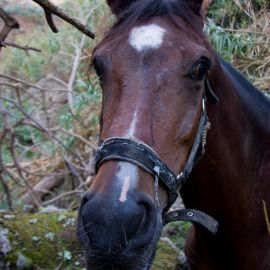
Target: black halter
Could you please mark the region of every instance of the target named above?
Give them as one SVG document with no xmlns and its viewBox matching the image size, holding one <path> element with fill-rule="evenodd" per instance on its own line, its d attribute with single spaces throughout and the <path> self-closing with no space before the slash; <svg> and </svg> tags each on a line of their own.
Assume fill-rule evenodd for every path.
<svg viewBox="0 0 270 270">
<path fill-rule="evenodd" d="M 205 106 L 206 104 L 206 99 L 214 103 L 218 101 L 218 99 L 212 90 L 208 80 L 206 77 L 205 84 L 205 89 L 202 101 L 202 106 L 201 115 L 195 140 L 184 168 L 182 172 L 178 175 L 174 174 L 160 158 L 156 152 L 142 141 L 123 138 L 110 138 L 106 140 L 98 147 L 95 158 L 95 169 L 97 173 L 103 163 L 109 160 L 116 160 L 127 161 L 136 165 L 154 176 L 157 181 L 163 184 L 168 191 L 169 195 L 168 203 L 163 211 L 164 213 L 164 224 L 174 221 L 181 220 L 186 220 L 199 223 L 205 227 L 213 233 L 216 233 L 218 225 L 216 221 L 207 215 L 199 211 L 195 210 L 182 209 L 167 213 L 170 207 L 173 205 L 177 198 L 180 190 L 187 180 L 194 166 L 198 161 L 200 157 L 204 154 L 206 142 L 207 132 L 210 127 Z"/>
</svg>

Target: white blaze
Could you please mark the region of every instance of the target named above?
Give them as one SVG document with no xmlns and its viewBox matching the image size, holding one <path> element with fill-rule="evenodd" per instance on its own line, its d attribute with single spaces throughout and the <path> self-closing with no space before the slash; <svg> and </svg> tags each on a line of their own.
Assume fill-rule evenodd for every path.
<svg viewBox="0 0 270 270">
<path fill-rule="evenodd" d="M 120 162 L 119 165 L 119 169 L 117 173 L 117 177 L 119 182 L 120 188 L 120 193 L 118 199 L 121 203 L 125 203 L 128 199 L 128 193 L 133 190 L 137 188 L 138 180 L 138 167 L 130 163 L 124 162 Z"/>
<path fill-rule="evenodd" d="M 156 49 L 160 48 L 163 42 L 166 31 L 165 29 L 155 24 L 151 24 L 147 25 L 133 28 L 130 33 L 129 38 L 129 44 L 135 49 L 139 52 L 141 52 L 148 49 Z"/>
<path fill-rule="evenodd" d="M 127 201 L 127 194 L 130 188 L 130 176 L 128 176 L 124 178 L 124 184 L 123 182 L 122 190 L 120 196 L 119 201 L 123 203 Z"/>
<path fill-rule="evenodd" d="M 136 131 L 137 119 L 137 112 L 136 110 L 133 116 L 132 121 L 130 125 L 129 130 L 127 132 L 126 136 L 129 137 L 134 137 L 135 131 Z"/>
</svg>

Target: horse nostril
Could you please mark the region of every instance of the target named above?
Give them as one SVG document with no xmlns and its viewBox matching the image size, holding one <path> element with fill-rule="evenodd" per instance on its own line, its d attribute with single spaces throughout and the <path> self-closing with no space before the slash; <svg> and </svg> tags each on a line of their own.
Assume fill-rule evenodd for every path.
<svg viewBox="0 0 270 270">
<path fill-rule="evenodd" d="M 122 248 L 127 245 L 129 241 L 136 237 L 137 233 L 148 229 L 149 225 L 149 217 L 153 208 L 150 201 L 146 200 L 139 200 L 139 201 L 130 198 L 127 202 L 121 203 L 118 201 L 107 200 L 96 196 L 89 196 L 90 200 L 83 199 L 80 215 L 81 222 L 80 227 L 83 228 L 84 233 L 90 241 L 90 245 L 93 245 L 106 248 L 113 243 L 115 245 Z"/>
</svg>

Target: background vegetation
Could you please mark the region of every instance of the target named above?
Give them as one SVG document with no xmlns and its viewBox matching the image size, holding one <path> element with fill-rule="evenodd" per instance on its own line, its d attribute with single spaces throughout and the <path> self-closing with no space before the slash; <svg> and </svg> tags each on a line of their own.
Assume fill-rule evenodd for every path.
<svg viewBox="0 0 270 270">
<path fill-rule="evenodd" d="M 53 205 L 59 208 L 77 209 L 80 200 L 80 196 L 91 182 L 93 172 L 90 164 L 91 154 L 96 145 L 99 128 L 99 112 L 101 96 L 98 80 L 89 67 L 92 48 L 102 37 L 107 28 L 114 19 L 110 14 L 104 0 L 81 0 L 75 1 L 67 0 L 60 6 L 70 14 L 80 18 L 98 35 L 95 41 L 85 38 L 79 31 L 59 20 L 55 20 L 61 31 L 56 35 L 51 32 L 45 23 L 42 10 L 37 6 L 22 4 L 12 1 L 4 3 L 3 6 L 7 12 L 18 19 L 22 26 L 21 30 L 13 31 L 8 39 L 18 44 L 31 46 L 40 49 L 41 53 L 7 47 L 0 53 L 0 211 L 10 210 L 15 212 L 34 211 Z M 270 6 L 268 0 L 235 0 L 231 1 L 215 0 L 208 14 L 206 31 L 213 45 L 222 57 L 231 62 L 247 76 L 257 87 L 266 92 L 270 89 Z M 182 246 L 188 226 L 183 223 L 172 225 L 165 233 L 178 245 Z"/>
</svg>

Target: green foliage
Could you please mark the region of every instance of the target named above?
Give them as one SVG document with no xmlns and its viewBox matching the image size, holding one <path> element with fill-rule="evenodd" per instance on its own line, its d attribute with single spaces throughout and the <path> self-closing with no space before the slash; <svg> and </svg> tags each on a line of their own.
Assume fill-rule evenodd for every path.
<svg viewBox="0 0 270 270">
<path fill-rule="evenodd" d="M 187 222 L 175 222 L 167 225 L 165 231 L 165 235 L 167 235 L 177 247 L 183 247 L 186 239 L 187 234 L 191 227 L 191 224 Z"/>
<path fill-rule="evenodd" d="M 62 110 L 59 114 L 59 125 L 68 130 L 72 130 L 72 127 L 78 123 L 87 123 L 88 129 L 97 130 L 99 123 L 99 119 L 98 115 L 96 111 L 100 106 L 101 100 L 101 92 L 99 86 L 95 84 L 88 83 L 80 78 L 80 76 L 78 73 L 78 78 L 76 84 L 74 88 L 75 92 L 73 97 L 74 101 L 73 107 L 71 112 L 69 105 L 64 106 Z M 76 142 L 75 137 L 64 134 L 61 134 L 61 139 L 64 143 L 70 147 Z M 90 113 L 85 113 L 90 110 L 88 108 L 93 108 Z"/>
<path fill-rule="evenodd" d="M 0 220 L 1 228 L 8 228 L 8 239 L 6 240 L 11 249 L 4 257 L 5 261 L 9 262 L 11 266 L 11 269 L 17 269 L 18 265 L 19 257 L 26 259 L 28 264 L 25 269 L 39 268 L 54 269 L 62 262 L 64 269 L 72 268 L 70 269 L 82 269 L 83 261 L 83 252 L 77 252 L 80 250 L 79 245 L 74 232 L 74 227 L 77 213 L 65 211 L 59 213 L 55 212 L 47 214 L 42 213 L 31 215 L 21 215 L 17 217 L 10 215 L 9 216 L 0 214 Z M 64 217 L 63 219 L 59 220 L 60 215 Z M 76 252 L 70 252 L 78 250 Z"/>
<path fill-rule="evenodd" d="M 31 46 L 42 50 L 42 53 L 31 52 L 29 57 L 24 51 L 13 48 L 8 48 L 4 50 L 0 68 L 0 72 L 6 74 L 19 78 L 28 82 L 35 83 L 49 73 L 52 73 L 67 81 L 70 75 L 74 59 L 75 49 L 74 44 L 79 44 L 82 38 L 82 33 L 66 23 L 59 20 L 57 23 L 60 30 L 56 36 L 45 23 L 45 19 L 42 9 L 29 6 L 23 7 L 20 5 L 10 5 L 7 9 L 8 12 L 19 15 L 30 21 L 34 21 L 33 29 L 25 29 L 25 35 L 17 34 L 15 42 L 19 44 Z M 82 122 L 88 123 L 85 128 L 92 130 L 96 130 L 99 124 L 98 109 L 101 99 L 100 90 L 96 81 L 93 83 L 88 82 L 87 77 L 89 61 L 87 58 L 87 62 L 82 61 L 78 71 L 74 87 L 73 101 L 74 105 L 71 109 L 68 104 L 63 105 L 57 120 L 59 126 L 73 132 L 74 128 Z M 21 161 L 25 161 L 41 157 L 43 155 L 47 156 L 53 155 L 59 150 L 59 146 L 49 138 L 36 129 L 25 125 L 21 125 L 14 130 L 16 137 L 16 145 L 15 149 Z M 87 21 L 89 28 L 94 30 L 96 23 L 98 23 L 98 18 L 103 17 L 107 9 L 101 8 L 105 1 L 92 0 L 90 5 L 86 0 L 78 1 L 66 1 L 63 7 L 68 13 L 77 17 L 84 18 L 91 10 L 91 15 Z M 9 102 L 1 100 L 5 108 L 11 113 L 8 117 L 8 122 L 12 125 L 25 117 L 18 109 Z M 33 116 L 37 113 L 35 103 L 28 95 L 24 95 L 21 103 L 23 107 L 28 114 Z M 64 133 L 58 132 L 55 136 L 68 147 L 72 147 L 77 140 L 74 136 L 68 135 Z M 2 148 L 2 156 L 4 163 L 12 162 L 9 145 L 9 137 Z M 5 92 L 4 96 L 15 101 L 18 99 L 14 95 L 14 89 L 0 87 Z M 94 46 L 94 41 L 87 39 L 84 45 L 85 50 Z M 0 117 L 0 128 L 3 128 L 3 119 Z"/>
<path fill-rule="evenodd" d="M 256 40 L 255 35 L 250 34 L 246 34 L 234 33 L 216 25 L 212 20 L 207 25 L 206 31 L 210 39 L 211 43 L 220 55 L 225 59 L 231 61 L 236 58 L 243 57 L 250 48 L 255 44 Z"/>
<path fill-rule="evenodd" d="M 256 42 L 256 35 L 251 33 L 247 33 L 237 32 L 237 29 L 242 29 L 248 27 L 252 21 L 252 12 L 254 12 L 253 8 L 257 7 L 259 9 L 264 8 L 268 2 L 264 0 L 248 1 L 235 1 L 215 0 L 211 6 L 209 13 L 209 18 L 207 25 L 206 31 L 209 37 L 212 44 L 219 54 L 225 59 L 229 61 L 239 58 L 244 57 L 249 50 L 253 47 Z"/>
<path fill-rule="evenodd" d="M 218 26 L 229 28 L 244 28 L 248 26 L 252 21 L 252 17 L 253 13 L 265 8 L 269 5 L 268 0 L 235 0 L 231 1 L 223 0 L 215 0 L 212 4 L 209 12 L 209 16 L 215 21 Z"/>
<path fill-rule="evenodd" d="M 14 48 L 7 49 L 5 52 L 4 60 L 1 62 L 0 71 L 2 73 L 15 75 L 27 81 L 34 82 L 42 78 L 47 73 L 49 68 L 51 65 L 51 61 L 54 55 L 56 55 L 60 50 L 60 43 L 54 34 L 46 30 L 44 33 L 44 29 L 40 28 L 35 28 L 32 34 L 30 45 L 29 43 L 29 35 L 18 37 L 16 41 L 19 44 L 28 44 L 28 45 L 42 50 L 42 53 L 31 52 L 30 55 L 32 56 L 27 56 L 25 52 L 21 50 Z"/>
</svg>

